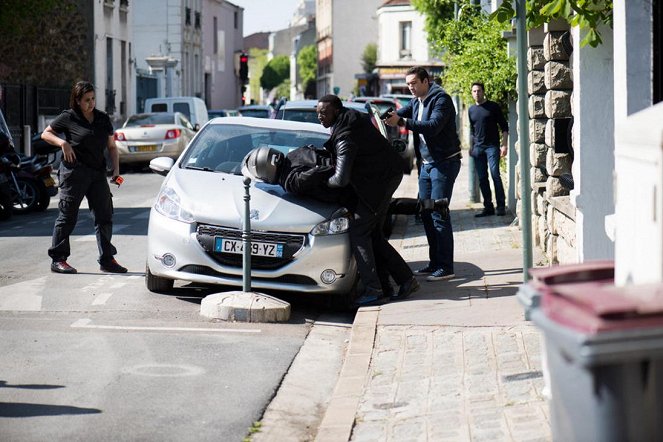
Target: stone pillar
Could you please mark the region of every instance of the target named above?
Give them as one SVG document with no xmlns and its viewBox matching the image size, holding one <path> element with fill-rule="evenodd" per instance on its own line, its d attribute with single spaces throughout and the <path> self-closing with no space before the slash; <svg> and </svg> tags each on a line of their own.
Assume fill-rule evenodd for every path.
<svg viewBox="0 0 663 442">
<path fill-rule="evenodd" d="M 571 201 L 576 207 L 576 247 L 579 262 L 595 259 L 612 259 L 614 255 L 614 245 L 604 229 L 604 220 L 606 216 L 614 213 L 613 172 L 615 166 L 614 151 L 614 126 L 613 85 L 613 42 L 612 31 L 607 27 L 600 29 L 603 43 L 597 47 L 575 45 L 572 60 L 574 80 L 574 89 L 572 105 L 574 110 L 573 138 L 574 156 L 572 171 L 574 179 L 574 189 L 571 193 Z M 573 33 L 573 40 L 578 43 L 585 36 L 575 27 Z"/>
</svg>

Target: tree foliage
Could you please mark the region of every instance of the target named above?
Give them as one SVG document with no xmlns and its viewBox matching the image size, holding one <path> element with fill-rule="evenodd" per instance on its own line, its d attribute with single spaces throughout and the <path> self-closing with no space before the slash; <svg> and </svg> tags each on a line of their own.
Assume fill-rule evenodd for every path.
<svg viewBox="0 0 663 442">
<path fill-rule="evenodd" d="M 301 87 L 303 92 L 307 91 L 311 82 L 314 82 L 317 76 L 317 53 L 315 45 L 309 45 L 300 50 L 297 56 L 297 63 L 299 71 L 299 75 L 301 80 Z"/>
<path fill-rule="evenodd" d="M 270 90 L 280 85 L 285 79 L 289 78 L 290 63 L 289 56 L 281 55 L 275 57 L 267 63 L 263 70 L 260 80 L 261 87 L 267 90 Z"/>
<path fill-rule="evenodd" d="M 362 62 L 362 67 L 365 73 L 371 73 L 375 69 L 377 60 L 377 45 L 373 43 L 368 43 L 363 52 L 361 60 Z"/>
<path fill-rule="evenodd" d="M 451 93 L 460 95 L 465 103 L 472 103 L 471 84 L 476 81 L 484 83 L 487 97 L 503 105 L 509 101 L 509 96 L 515 94 L 516 76 L 515 60 L 507 56 L 506 43 L 500 32 L 505 29 L 505 25 L 492 20 L 477 6 L 472 5 L 469 0 L 458 0 L 458 20 L 454 19 L 454 0 L 413 0 L 414 7 L 426 16 L 426 28 L 432 49 L 440 54 L 446 66 L 442 79 L 444 88 Z"/>
<path fill-rule="evenodd" d="M 589 45 L 595 47 L 603 42 L 597 28 L 602 24 L 612 25 L 613 0 L 526 0 L 526 20 L 528 29 L 534 28 L 556 19 L 566 20 L 572 26 L 577 26 L 587 31 L 581 42 L 581 46 Z M 516 14 L 514 6 L 514 0 L 504 0 L 499 8 L 490 16 L 501 22 L 506 22 L 512 19 Z"/>
</svg>

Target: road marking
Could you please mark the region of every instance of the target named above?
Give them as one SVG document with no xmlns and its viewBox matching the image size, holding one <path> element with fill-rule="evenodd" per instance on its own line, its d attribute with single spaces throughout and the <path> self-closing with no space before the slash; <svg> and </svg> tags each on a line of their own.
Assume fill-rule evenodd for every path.
<svg viewBox="0 0 663 442">
<path fill-rule="evenodd" d="M 151 364 L 149 365 L 141 365 L 123 368 L 121 372 L 129 374 L 154 377 L 171 377 L 194 376 L 205 374 L 205 369 L 201 367 L 190 365 Z"/>
<path fill-rule="evenodd" d="M 45 288 L 46 276 L 36 279 L 8 285 L 0 288 L 0 310 L 5 311 L 40 311 L 42 304 L 42 296 L 35 294 L 41 292 Z"/>
<path fill-rule="evenodd" d="M 92 305 L 102 305 L 106 303 L 108 299 L 112 296 L 112 293 L 108 292 L 104 293 L 100 293 L 96 295 L 92 303 Z"/>
<path fill-rule="evenodd" d="M 151 331 L 172 331 L 195 332 L 207 332 L 230 333 L 261 333 L 261 329 L 229 329 L 207 328 L 179 327 L 156 327 L 134 326 L 91 325 L 92 319 L 82 318 L 71 324 L 72 328 L 98 329 L 117 330 Z"/>
</svg>

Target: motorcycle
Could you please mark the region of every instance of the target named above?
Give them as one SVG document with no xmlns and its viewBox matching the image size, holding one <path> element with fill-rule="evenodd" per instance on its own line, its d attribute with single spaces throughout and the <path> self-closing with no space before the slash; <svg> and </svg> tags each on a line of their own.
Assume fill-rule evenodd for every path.
<svg viewBox="0 0 663 442">
<path fill-rule="evenodd" d="M 2 213 L 0 217 L 7 218 L 11 215 L 11 211 L 19 213 L 33 211 L 45 211 L 49 205 L 51 196 L 56 195 L 58 190 L 54 180 L 51 175 L 52 169 L 51 161 L 49 154 L 39 154 L 29 157 L 11 152 L 1 156 L 0 186 L 2 186 L 0 201 L 2 208 Z"/>
</svg>

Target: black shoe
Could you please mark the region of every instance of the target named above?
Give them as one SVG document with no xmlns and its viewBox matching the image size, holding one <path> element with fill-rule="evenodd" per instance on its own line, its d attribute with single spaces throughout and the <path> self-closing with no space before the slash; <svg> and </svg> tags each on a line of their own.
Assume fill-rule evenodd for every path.
<svg viewBox="0 0 663 442">
<path fill-rule="evenodd" d="M 386 300 L 384 296 L 383 290 L 367 289 L 355 300 L 355 305 L 358 307 L 379 305 L 383 304 Z"/>
<path fill-rule="evenodd" d="M 51 264 L 51 271 L 55 273 L 68 274 L 76 274 L 77 270 L 71 266 L 64 260 L 60 261 L 53 261 Z"/>
<path fill-rule="evenodd" d="M 495 215 L 495 209 L 493 208 L 485 208 L 479 213 L 474 216 L 478 218 Z"/>
<path fill-rule="evenodd" d="M 506 215 L 506 211 L 504 207 L 497 207 L 495 213 L 498 216 L 504 216 Z"/>
<path fill-rule="evenodd" d="M 433 273 L 436 269 L 436 268 L 429 264 L 425 267 L 414 271 L 415 274 L 420 275 L 425 275 Z"/>
<path fill-rule="evenodd" d="M 442 269 L 438 269 L 426 278 L 426 280 L 430 282 L 443 280 L 447 280 L 451 279 L 455 277 L 455 275 L 453 272 L 444 270 Z"/>
<path fill-rule="evenodd" d="M 100 270 L 104 272 L 111 273 L 126 273 L 128 269 L 122 266 L 114 259 L 111 260 L 111 261 L 100 263 Z"/>
<path fill-rule="evenodd" d="M 434 209 L 439 212 L 443 219 L 448 219 L 450 214 L 449 209 L 449 200 L 446 198 L 443 198 L 435 200 L 434 205 Z"/>
<path fill-rule="evenodd" d="M 408 298 L 409 296 L 420 288 L 420 286 L 418 282 L 413 275 L 409 280 L 402 284 L 399 289 L 398 294 L 392 295 L 390 299 L 393 300 L 402 300 Z"/>
</svg>

